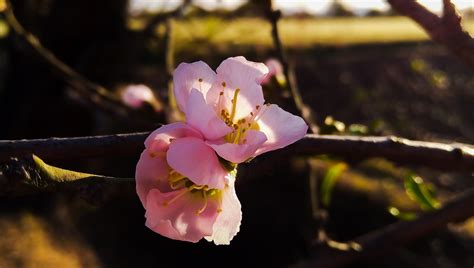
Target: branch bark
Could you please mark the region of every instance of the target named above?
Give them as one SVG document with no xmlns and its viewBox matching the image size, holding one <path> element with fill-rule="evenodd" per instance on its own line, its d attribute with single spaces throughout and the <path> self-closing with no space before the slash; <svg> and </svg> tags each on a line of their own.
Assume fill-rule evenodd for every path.
<svg viewBox="0 0 474 268">
<path fill-rule="evenodd" d="M 459 57 L 459 59 L 474 69 L 474 41 L 468 32 L 463 29 L 461 22 L 461 17 L 457 12 L 453 3 L 449 0 L 443 0 L 443 15 L 440 17 L 430 11 L 415 0 L 388 0 L 393 9 L 417 22 L 430 36 L 435 41 L 443 45 L 453 53 Z"/>
<path fill-rule="evenodd" d="M 347 244 L 353 245 L 352 250 L 346 251 L 336 250 L 332 248 L 320 248 L 316 249 L 317 254 L 313 256 L 311 261 L 307 262 L 299 266 L 308 267 L 319 267 L 330 268 L 341 267 L 362 259 L 374 257 L 389 253 L 393 250 L 432 233 L 436 230 L 443 228 L 449 223 L 460 222 L 465 220 L 474 215 L 474 189 L 471 189 L 448 202 L 441 209 L 424 214 L 414 221 L 403 221 L 395 223 L 375 231 L 359 237 Z"/>
<path fill-rule="evenodd" d="M 397 137 L 369 137 L 322 135 L 308 134 L 302 139 L 284 149 L 280 153 L 293 154 L 306 154 L 310 155 L 327 154 L 335 155 L 357 161 L 373 157 L 381 157 L 398 163 L 419 165 L 441 170 L 460 172 L 474 172 L 474 146 L 470 145 L 454 143 L 450 144 L 410 140 Z M 149 134 L 148 132 L 69 138 L 55 138 L 31 140 L 8 140 L 0 141 L 0 162 L 8 161 L 12 157 L 20 157 L 35 154 L 46 160 L 57 159 L 75 159 L 97 157 L 137 155 L 143 150 L 143 142 Z"/>
</svg>

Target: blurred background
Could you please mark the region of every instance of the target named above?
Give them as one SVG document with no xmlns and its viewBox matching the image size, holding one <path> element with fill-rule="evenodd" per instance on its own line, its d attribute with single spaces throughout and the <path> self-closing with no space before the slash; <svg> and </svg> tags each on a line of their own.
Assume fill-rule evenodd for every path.
<svg viewBox="0 0 474 268">
<path fill-rule="evenodd" d="M 443 172 L 411 166 L 400 166 L 383 159 L 343 159 L 333 156 L 316 156 L 307 158 L 271 153 L 239 167 L 237 191 L 243 207 L 243 220 L 240 232 L 229 246 L 216 246 L 205 241 L 195 244 L 173 241 L 152 232 L 144 226 L 144 210 L 133 190 L 115 192 L 110 196 L 85 200 L 78 194 L 51 193 L 16 197 L 0 196 L 0 267 L 181 267 L 185 265 L 213 267 L 288 267 L 310 258 L 316 245 L 327 237 L 340 241 L 346 241 L 396 221 L 414 219 L 421 212 L 434 209 L 455 194 L 474 185 L 473 175 Z M 40 44 L 25 38 L 6 11 L 0 17 L 0 139 L 63 137 L 150 131 L 165 123 L 180 118 L 171 108 L 168 91 L 172 71 L 180 62 L 205 61 L 214 69 L 227 57 L 241 55 L 252 61 L 263 62 L 278 57 L 273 43 L 266 1 L 220 0 L 169 1 L 149 0 L 10 0 L 18 24 L 36 37 Z M 284 49 L 294 70 L 303 99 L 313 110 L 322 134 L 347 135 L 395 135 L 413 139 L 432 141 L 474 143 L 474 71 L 429 37 L 415 22 L 398 14 L 383 0 L 344 1 L 328 0 L 301 1 L 275 0 L 272 7 L 282 12 L 279 28 Z M 384 258 L 367 260 L 349 267 L 472 267 L 474 263 L 474 218 L 461 224 L 452 225 L 406 247 L 396 249 Z M 56 161 L 49 164 L 81 171 L 120 177 L 133 177 L 138 156 L 83 159 L 79 161 Z M 264 88 L 266 100 L 294 110 L 284 82 L 276 76 Z M 153 99 L 136 108 L 121 102 L 127 87 L 143 83 L 153 91 Z M 463 17 L 463 25 L 468 32 L 474 33 L 474 4 L 472 0 L 455 0 L 456 7 Z M 419 0 L 434 13 L 441 12 L 442 0 Z M 414 187 L 423 191 L 422 197 L 410 194 Z M 8 2 L 0 1 L 0 9 L 5 10 Z M 98 87 L 106 92 L 95 96 Z"/>
</svg>

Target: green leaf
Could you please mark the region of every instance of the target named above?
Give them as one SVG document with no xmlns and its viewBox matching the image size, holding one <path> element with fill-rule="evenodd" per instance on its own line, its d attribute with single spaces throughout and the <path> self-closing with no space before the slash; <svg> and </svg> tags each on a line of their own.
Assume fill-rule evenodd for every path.
<svg viewBox="0 0 474 268">
<path fill-rule="evenodd" d="M 348 129 L 348 133 L 352 135 L 357 135 L 361 136 L 369 134 L 368 133 L 368 127 L 364 125 L 360 124 L 351 124 Z"/>
<path fill-rule="evenodd" d="M 401 212 L 398 208 L 391 206 L 387 208 L 388 212 L 395 217 L 401 220 L 408 221 L 414 220 L 417 218 L 417 214 L 414 212 Z"/>
<path fill-rule="evenodd" d="M 330 134 L 343 133 L 345 130 L 345 125 L 343 122 L 335 120 L 332 116 L 327 116 L 324 121 L 324 122 L 323 126 L 322 124 L 320 130 L 320 134 Z"/>
<path fill-rule="evenodd" d="M 433 210 L 437 209 L 441 206 L 440 202 L 436 199 L 434 195 L 434 191 L 431 186 L 428 185 L 423 182 L 422 178 L 414 174 L 409 174 L 405 179 L 404 185 L 407 194 L 413 201 L 417 202 L 422 210 Z"/>
<path fill-rule="evenodd" d="M 33 155 L 32 158 L 35 165 L 40 174 L 44 177 L 51 181 L 58 182 L 63 182 L 74 181 L 94 177 L 100 177 L 99 175 L 77 172 L 56 167 L 47 164 L 41 159 L 35 155 Z"/>
<path fill-rule="evenodd" d="M 330 203 L 332 195 L 332 192 L 335 184 L 340 175 L 347 169 L 347 165 L 344 163 L 339 163 L 334 165 L 327 171 L 327 172 L 323 179 L 322 183 L 321 184 L 321 201 L 324 206 L 328 207 Z"/>
</svg>

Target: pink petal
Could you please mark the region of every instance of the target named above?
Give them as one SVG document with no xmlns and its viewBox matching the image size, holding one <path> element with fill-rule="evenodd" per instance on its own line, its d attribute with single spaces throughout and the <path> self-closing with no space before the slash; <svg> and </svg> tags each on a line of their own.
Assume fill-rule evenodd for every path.
<svg viewBox="0 0 474 268">
<path fill-rule="evenodd" d="M 255 156 L 257 149 L 264 144 L 267 138 L 263 132 L 252 130 L 248 130 L 246 137 L 247 142 L 243 144 L 224 143 L 218 144 L 208 142 L 209 146 L 213 148 L 219 156 L 233 163 L 241 163 Z"/>
<path fill-rule="evenodd" d="M 237 97 L 237 106 L 235 119 L 240 119 L 246 117 L 254 110 L 257 105 L 262 106 L 264 102 L 262 88 L 260 84 L 268 72 L 268 68 L 262 63 L 247 61 L 244 57 L 240 56 L 238 57 L 232 57 L 223 61 L 217 69 L 217 74 L 215 82 L 209 91 L 206 96 L 207 103 L 214 104 L 218 102 L 220 92 L 223 91 L 224 93 L 223 97 L 225 106 L 230 113 L 232 105 L 231 101 L 234 97 L 235 90 L 238 88 L 240 91 Z M 221 87 L 223 82 L 226 84 L 225 88 Z"/>
<path fill-rule="evenodd" d="M 133 108 L 140 108 L 143 104 L 145 102 L 150 102 L 154 101 L 155 97 L 151 89 L 145 85 L 128 85 L 122 92 L 121 94 L 122 100 L 125 104 Z"/>
<path fill-rule="evenodd" d="M 268 83 L 271 77 L 277 75 L 283 75 L 283 67 L 279 60 L 274 58 L 269 58 L 265 63 L 269 71 L 267 75 L 265 77 L 262 82 L 262 84 L 264 84 Z"/>
<path fill-rule="evenodd" d="M 188 192 L 182 193 L 188 189 L 184 189 L 168 193 L 162 193 L 157 189 L 152 189 L 147 196 L 146 219 L 146 226 L 158 233 L 169 238 L 183 241 L 198 242 L 202 237 L 212 235 L 213 225 L 218 215 L 219 203 L 215 200 L 210 198 L 207 201 L 202 197 L 200 192 L 194 193 Z M 171 201 L 174 197 L 175 201 Z M 202 213 L 198 213 L 201 209 Z M 164 205 L 166 201 L 168 204 Z"/>
<path fill-rule="evenodd" d="M 168 182 L 168 174 L 170 170 L 166 162 L 165 154 L 153 156 L 152 158 L 152 154 L 149 150 L 145 149 L 142 153 L 139 160 L 137 164 L 135 176 L 136 180 L 136 190 L 141 201 L 144 207 L 146 207 L 146 197 L 148 193 L 151 189 L 158 188 L 165 192 L 170 190 Z"/>
<path fill-rule="evenodd" d="M 226 186 L 223 192 L 222 197 L 221 211 L 214 224 L 213 228 L 213 232 L 211 236 L 205 237 L 207 241 L 213 241 L 217 245 L 228 245 L 233 238 L 239 231 L 242 218 L 242 214 L 241 205 L 238 199 L 235 191 L 234 184 L 235 178 L 232 178 L 230 182 Z"/>
<path fill-rule="evenodd" d="M 307 131 L 308 127 L 304 120 L 300 117 L 287 112 L 276 105 L 272 104 L 267 107 L 265 113 L 264 111 L 258 120 L 258 124 L 260 128 L 260 131 L 264 132 L 268 139 L 257 151 L 256 155 L 259 155 L 263 153 L 285 147 L 304 137 Z"/>
<path fill-rule="evenodd" d="M 169 147 L 170 140 L 177 138 L 190 136 L 193 137 L 202 138 L 202 136 L 199 132 L 188 125 L 182 122 L 178 122 L 176 123 L 168 124 L 161 127 L 154 131 L 149 135 L 145 141 L 145 147 L 149 150 L 154 153 L 167 151 Z"/>
<path fill-rule="evenodd" d="M 206 185 L 212 188 L 219 189 L 223 189 L 225 184 L 225 178 L 228 173 L 220 164 L 216 154 L 213 150 L 200 139 L 192 137 L 184 137 L 186 138 L 175 139 L 170 145 L 167 155 L 168 164 L 176 171 L 190 179 L 194 183 L 198 185 Z"/>
<path fill-rule="evenodd" d="M 189 94 L 192 88 L 195 88 L 203 93 L 203 95 L 206 95 L 211 86 L 214 82 L 215 77 L 215 73 L 204 61 L 198 61 L 193 63 L 182 63 L 178 66 L 174 72 L 173 76 L 174 88 L 174 92 L 177 104 L 181 111 L 185 112 L 185 108 Z"/>
<path fill-rule="evenodd" d="M 212 107 L 206 104 L 203 94 L 194 88 L 189 95 L 185 113 L 187 123 L 200 131 L 204 135 L 206 139 L 212 140 L 221 138 L 233 130 L 225 124 L 219 117 L 217 117 L 216 113 Z"/>
<path fill-rule="evenodd" d="M 221 78 L 227 79 L 226 83 L 230 85 L 240 86 L 243 87 L 248 84 L 253 83 L 260 84 L 261 82 L 269 71 L 266 64 L 249 61 L 243 56 L 236 57 L 231 57 L 225 60 L 221 63 L 217 69 L 217 75 Z"/>
</svg>

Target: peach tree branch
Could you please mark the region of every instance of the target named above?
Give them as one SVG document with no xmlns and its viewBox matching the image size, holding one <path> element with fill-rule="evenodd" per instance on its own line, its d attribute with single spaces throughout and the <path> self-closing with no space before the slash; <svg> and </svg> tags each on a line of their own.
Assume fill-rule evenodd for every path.
<svg viewBox="0 0 474 268">
<path fill-rule="evenodd" d="M 462 61 L 472 68 L 474 68 L 474 41 L 470 34 L 465 30 L 463 28 L 461 22 L 462 18 L 457 12 L 454 4 L 449 0 L 443 0 L 443 14 L 439 16 L 433 13 L 415 0 L 388 0 L 389 3 L 397 12 L 410 18 L 419 24 L 430 36 L 433 40 L 443 45 L 458 57 Z"/>
<path fill-rule="evenodd" d="M 474 145 L 454 143 L 442 143 L 411 140 L 392 136 L 376 137 L 345 136 L 308 134 L 302 139 L 284 149 L 279 153 L 290 154 L 317 155 L 326 154 L 338 156 L 354 161 L 375 157 L 380 157 L 397 163 L 424 166 L 440 170 L 459 172 L 474 172 Z M 8 161 L 12 157 L 21 157 L 35 154 L 44 159 L 76 159 L 97 157 L 138 155 L 143 149 L 143 143 L 150 132 L 67 138 L 54 138 L 30 140 L 0 140 L 0 162 Z"/>
<path fill-rule="evenodd" d="M 310 260 L 298 267 L 323 267 L 327 268 L 344 267 L 361 259 L 372 258 L 386 254 L 390 254 L 393 250 L 418 239 L 426 236 L 437 230 L 444 228 L 449 223 L 461 222 L 474 215 L 474 189 L 470 189 L 449 201 L 440 209 L 425 213 L 415 220 L 411 221 L 400 221 L 369 233 L 361 236 L 347 243 L 353 246 L 347 250 L 339 250 L 327 247 L 315 249 L 315 253 Z"/>
</svg>

